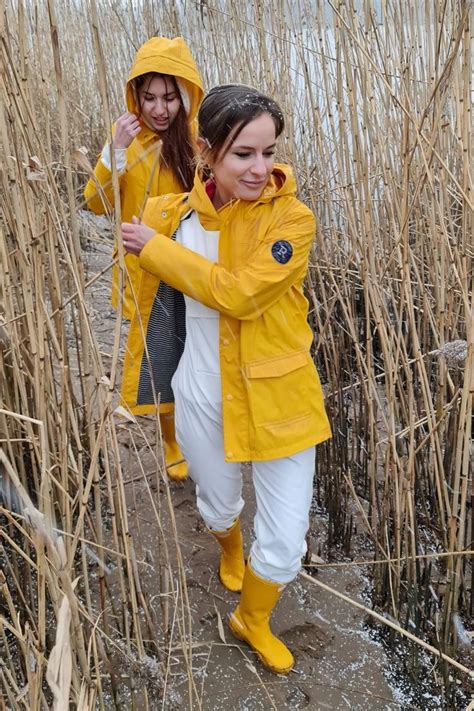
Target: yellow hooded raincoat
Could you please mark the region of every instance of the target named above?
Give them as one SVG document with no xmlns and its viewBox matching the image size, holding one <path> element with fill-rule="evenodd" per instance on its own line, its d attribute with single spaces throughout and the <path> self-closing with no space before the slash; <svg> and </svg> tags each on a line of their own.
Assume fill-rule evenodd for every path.
<svg viewBox="0 0 474 711">
<path fill-rule="evenodd" d="M 310 354 L 313 333 L 307 321 L 308 304 L 302 289 L 315 228 L 314 218 L 310 210 L 295 198 L 295 181 L 288 166 L 278 165 L 261 197 L 255 202 L 233 201 L 216 212 L 202 182 L 196 177 L 192 192 L 184 195 L 168 195 L 149 200 L 142 221 L 157 231 L 141 252 L 139 260 L 143 273 L 138 299 L 139 309 L 132 320 L 126 351 L 122 387 L 123 402 L 135 415 L 156 411 L 150 388 L 144 383 L 153 369 L 146 366 L 160 336 L 159 332 L 153 333 L 155 318 L 151 317 L 158 300 L 158 289 L 166 284 L 220 312 L 220 341 L 219 346 L 222 388 L 224 446 L 226 461 L 263 460 L 288 456 L 331 437 L 319 378 Z M 213 263 L 170 239 L 174 236 L 180 222 L 191 210 L 195 210 L 204 229 L 220 231 L 218 263 Z M 161 325 L 159 330 L 162 334 L 167 331 Z"/>
<path fill-rule="evenodd" d="M 179 37 L 172 39 L 161 37 L 152 37 L 138 51 L 126 84 L 126 100 L 128 111 L 140 115 L 133 86 L 133 80 L 146 73 L 153 72 L 175 76 L 190 123 L 194 123 L 203 95 L 202 82 L 197 68 L 185 41 Z M 131 222 L 132 216 L 140 214 L 155 160 L 157 150 L 160 150 L 161 143 L 159 135 L 142 123 L 142 130 L 127 149 L 127 168 L 119 177 L 122 221 Z M 111 173 L 99 159 L 94 171 L 95 180 L 91 178 L 86 186 L 84 193 L 88 208 L 98 214 L 102 214 L 108 211 L 114 203 Z M 169 193 L 182 193 L 183 187 L 170 168 L 158 161 L 151 180 L 149 196 L 153 197 Z M 133 255 L 126 255 L 125 261 L 129 278 L 137 294 L 141 275 L 137 258 Z M 128 279 L 124 294 L 123 317 L 130 319 L 135 309 L 134 300 Z M 117 264 L 113 269 L 112 288 L 112 303 L 116 308 L 120 297 L 118 287 L 119 269 Z"/>
</svg>

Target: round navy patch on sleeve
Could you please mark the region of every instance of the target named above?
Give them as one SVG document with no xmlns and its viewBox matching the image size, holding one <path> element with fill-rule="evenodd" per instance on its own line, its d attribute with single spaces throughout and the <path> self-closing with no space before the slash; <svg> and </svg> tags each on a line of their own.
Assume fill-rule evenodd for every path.
<svg viewBox="0 0 474 711">
<path fill-rule="evenodd" d="M 272 244 L 271 251 L 272 255 L 276 261 L 282 264 L 286 264 L 291 258 L 293 254 L 293 248 L 290 242 L 283 240 L 279 240 Z"/>
</svg>

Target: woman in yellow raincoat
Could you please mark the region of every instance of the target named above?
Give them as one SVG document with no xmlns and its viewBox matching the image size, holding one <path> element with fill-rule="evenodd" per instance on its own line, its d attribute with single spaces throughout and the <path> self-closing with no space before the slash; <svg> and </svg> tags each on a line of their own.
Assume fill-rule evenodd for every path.
<svg viewBox="0 0 474 711">
<path fill-rule="evenodd" d="M 106 144 L 94 170 L 94 178 L 87 183 L 84 194 L 88 207 L 98 215 L 107 212 L 114 205 L 111 147 L 113 148 L 120 189 L 121 216 L 123 221 L 130 221 L 133 215 L 141 215 L 147 198 L 170 193 L 179 193 L 191 189 L 194 175 L 195 143 L 193 125 L 203 94 L 201 78 L 187 45 L 182 38 L 153 37 L 138 50 L 126 84 L 126 96 L 127 110 L 114 124 L 112 132 L 112 145 Z M 187 466 L 176 442 L 174 427 L 173 399 L 160 399 L 160 420 L 164 443 L 168 475 L 174 479 L 184 479 L 187 474 Z M 125 287 L 123 295 L 123 315 L 130 320 L 134 311 L 142 273 L 136 257 L 128 253 L 125 259 L 126 270 Z M 112 279 L 112 303 L 116 308 L 122 296 L 119 287 L 119 266 L 114 265 Z"/>
<path fill-rule="evenodd" d="M 230 619 L 231 631 L 255 650 L 265 666 L 277 673 L 289 672 L 295 662 L 289 649 L 270 631 L 269 618 L 285 584 L 297 575 L 304 552 L 312 495 L 316 445 L 331 436 L 319 379 L 309 351 L 314 336 L 307 322 L 308 304 L 302 289 L 315 229 L 315 220 L 310 210 L 295 198 L 295 181 L 288 166 L 274 164 L 275 143 L 285 124 L 280 110 L 273 100 L 246 86 L 230 85 L 214 88 L 203 101 L 198 118 L 201 165 L 189 194 L 165 196 L 148 201 L 142 223 L 136 218 L 122 225 L 124 248 L 137 256 L 144 271 L 137 310 L 130 328 L 122 391 L 124 401 L 134 413 L 152 405 L 154 393 L 171 387 L 175 395 L 177 436 L 196 484 L 197 504 L 207 526 L 221 546 L 220 579 L 229 590 L 241 592 L 240 602 Z M 240 462 L 251 461 L 257 508 L 254 523 L 256 537 L 246 566 L 239 517 L 243 506 Z M 171 309 L 165 324 L 162 305 L 168 291 L 185 302 L 186 325 L 184 352 L 174 347 L 185 337 Z M 154 366 L 153 351 L 161 351 L 164 333 L 169 333 L 168 382 Z"/>
</svg>

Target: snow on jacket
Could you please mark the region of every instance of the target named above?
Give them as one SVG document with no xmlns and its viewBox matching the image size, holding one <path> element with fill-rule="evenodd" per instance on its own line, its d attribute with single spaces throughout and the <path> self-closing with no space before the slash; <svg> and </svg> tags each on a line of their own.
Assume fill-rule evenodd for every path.
<svg viewBox="0 0 474 711">
<path fill-rule="evenodd" d="M 224 448 L 227 461 L 263 460 L 288 456 L 331 437 L 319 378 L 310 353 L 313 335 L 307 320 L 308 304 L 302 289 L 315 229 L 315 221 L 311 211 L 295 198 L 295 181 L 288 166 L 276 165 L 269 183 L 257 201 L 235 200 L 216 212 L 204 186 L 197 176 L 190 194 L 161 196 L 147 202 L 143 222 L 157 231 L 141 252 L 139 260 L 143 273 L 138 299 L 138 310 L 131 323 L 125 358 L 122 387 L 123 403 L 135 414 L 155 412 L 154 396 L 159 397 L 164 388 L 162 384 L 154 387 L 146 380 L 163 378 L 163 372 L 155 373 L 150 362 L 154 349 L 164 349 L 163 336 L 168 333 L 167 343 L 173 348 L 176 330 L 182 322 L 182 309 L 163 308 L 163 289 L 184 293 L 220 313 L 219 355 L 221 371 Z M 213 263 L 176 242 L 173 238 L 180 223 L 190 210 L 195 210 L 205 230 L 219 230 L 219 260 Z M 169 324 L 156 327 L 158 311 L 169 316 Z M 177 361 L 165 376 L 167 380 L 172 377 Z"/>
<path fill-rule="evenodd" d="M 127 110 L 139 116 L 140 112 L 133 87 L 133 80 L 144 73 L 153 72 L 175 76 L 178 84 L 185 109 L 194 134 L 193 126 L 203 95 L 202 82 L 197 68 L 185 41 L 180 37 L 170 39 L 162 37 L 152 37 L 138 51 L 126 84 L 126 96 Z M 119 177 L 122 221 L 131 221 L 133 215 L 140 214 L 155 161 L 156 151 L 161 149 L 160 136 L 140 121 L 143 129 L 126 150 L 127 168 Z M 90 179 L 87 184 L 84 193 L 88 208 L 97 214 L 102 214 L 108 211 L 114 202 L 111 172 L 99 158 L 94 171 L 95 180 Z M 158 161 L 151 183 L 149 195 L 153 197 L 169 193 L 182 193 L 183 186 L 169 167 Z M 141 274 L 137 258 L 133 255 L 126 255 L 125 260 L 129 278 L 137 294 Z M 130 319 L 135 308 L 130 285 L 127 281 L 124 295 L 123 316 Z M 120 297 L 119 290 L 119 267 L 114 265 L 112 281 L 112 303 L 116 308 Z M 96 181 L 100 184 L 101 191 L 97 189 Z M 111 129 L 114 134 L 115 124 Z M 118 253 L 115 247 L 114 256 Z"/>
</svg>

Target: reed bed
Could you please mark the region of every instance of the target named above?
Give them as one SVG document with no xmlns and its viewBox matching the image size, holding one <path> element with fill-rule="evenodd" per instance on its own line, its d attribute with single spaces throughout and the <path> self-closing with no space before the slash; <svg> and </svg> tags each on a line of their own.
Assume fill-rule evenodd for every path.
<svg viewBox="0 0 474 711">
<path fill-rule="evenodd" d="M 1 485 L 0 684 L 8 709 L 30 709 L 147 708 L 202 707 L 193 677 L 191 618 L 170 490 L 164 477 L 157 431 L 153 439 L 135 423 L 128 432 L 115 413 L 121 356 L 121 323 L 117 320 L 111 349 L 106 353 L 94 330 L 90 304 L 97 282 L 108 276 L 87 273 L 81 192 L 88 169 L 122 106 L 123 81 L 137 47 L 152 34 L 184 35 L 198 61 L 207 87 L 231 80 L 255 85 L 279 99 L 288 121 L 279 156 L 294 166 L 302 198 L 314 209 L 319 222 L 307 285 L 315 336 L 314 353 L 323 376 L 335 438 L 320 449 L 316 490 L 319 505 L 327 512 L 327 557 L 342 562 L 362 556 L 354 546 L 355 532 L 365 534 L 372 555 L 373 607 L 443 653 L 430 679 L 444 689 L 446 708 L 453 707 L 458 672 L 445 658 L 463 659 L 469 639 L 466 621 L 472 613 L 472 430 L 474 335 L 469 43 L 472 31 L 468 0 L 296 2 L 243 0 L 170 3 L 52 0 L 44 3 L 10 1 L 1 5 L 2 97 L 0 127 L 2 145 L 0 271 Z M 142 471 L 157 532 L 159 603 L 151 599 L 147 581 L 148 562 L 129 523 L 128 464 L 120 445 L 127 436 L 132 453 L 145 446 L 154 472 Z M 188 679 L 185 699 L 173 695 L 168 658 L 178 648 Z M 424 674 L 413 643 L 407 663 L 413 676 Z M 161 534 L 165 518 L 175 535 Z M 93 239 L 111 242 L 98 232 Z"/>
</svg>

